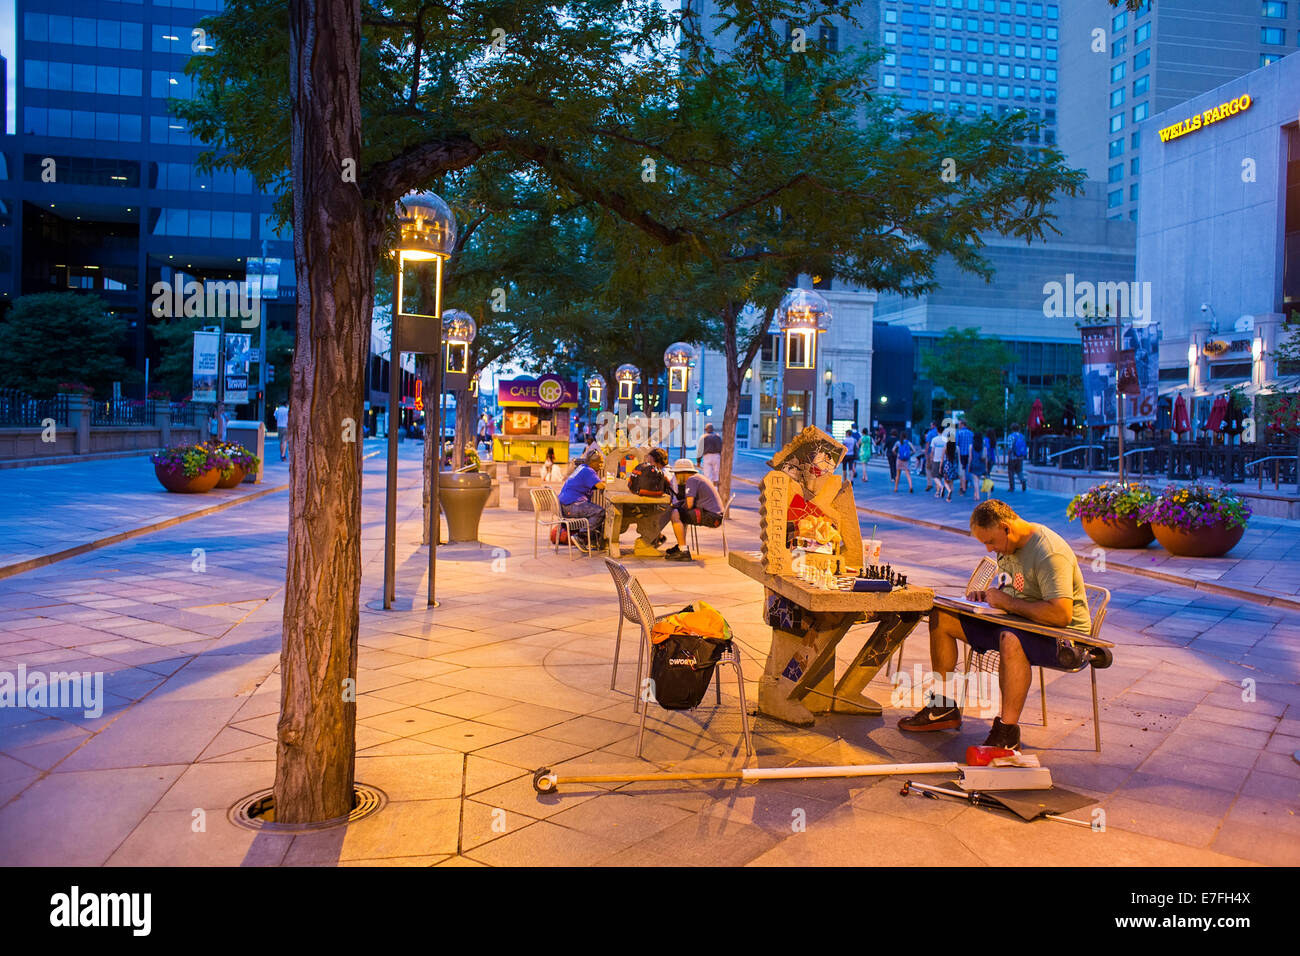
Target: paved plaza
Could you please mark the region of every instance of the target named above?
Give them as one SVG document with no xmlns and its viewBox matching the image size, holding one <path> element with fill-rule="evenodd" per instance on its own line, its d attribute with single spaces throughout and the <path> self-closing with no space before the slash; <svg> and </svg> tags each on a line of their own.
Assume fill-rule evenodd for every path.
<svg viewBox="0 0 1300 956">
<path fill-rule="evenodd" d="M 1095 798 L 1106 823 L 1101 832 L 900 794 L 898 778 L 567 786 L 549 797 L 534 793 L 530 773 L 547 765 L 560 774 L 950 760 L 984 738 L 987 722 L 970 716 L 960 732 L 905 736 L 894 726 L 903 709 L 887 707 L 883 718 L 831 715 L 806 730 L 752 717 L 757 756 L 746 763 L 734 681 L 692 713 L 649 712 L 644 761 L 635 757 L 637 721 L 632 702 L 638 633 L 627 626 L 617 689 L 608 688 L 619 606 L 603 560 L 533 552 L 533 517 L 507 495 L 483 516 L 481 544 L 439 548 L 437 610 L 421 608 L 426 554 L 420 547 L 419 445 L 407 442 L 399 455 L 398 610 L 381 611 L 384 457 L 367 458 L 364 473 L 357 780 L 385 790 L 391 802 L 380 813 L 344 828 L 299 835 L 253 833 L 227 821 L 232 803 L 273 783 L 288 496 L 279 491 L 0 580 L 0 669 L 104 671 L 106 694 L 101 717 L 70 710 L 0 709 L 0 861 L 9 864 L 118 865 L 1017 865 L 1164 866 L 1300 864 L 1300 685 L 1300 612 L 1150 577 L 1083 564 L 1086 579 L 1113 592 L 1105 636 L 1117 644 L 1114 667 L 1098 672 L 1104 750 L 1094 753 L 1089 677 L 1047 672 L 1048 726 L 1043 727 L 1036 686 L 1022 718 L 1025 741 L 1061 785 Z M 0 527 L 27 542 L 17 558 L 39 549 L 38 525 L 90 530 L 119 494 L 148 499 L 123 508 L 106 531 L 217 504 L 213 497 L 165 495 L 144 458 L 97 462 L 99 501 L 40 468 L 0 472 Z M 856 489 L 866 531 L 876 523 L 890 562 L 918 583 L 958 592 L 983 549 L 972 538 L 912 522 L 963 526 L 971 504 L 884 493 L 884 473 L 872 468 L 870 483 Z M 701 558 L 689 564 L 624 558 L 660 612 L 703 597 L 724 612 L 738 639 L 751 703 L 769 643 L 758 585 L 725 564 L 718 532 L 701 529 Z M 1254 588 L 1251 561 L 1277 562 L 1269 585 L 1294 594 L 1295 541 L 1257 521 L 1219 579 Z M 757 491 L 740 480 L 728 536 L 734 549 L 757 546 Z M 1033 491 L 1007 499 L 1033 521 L 1064 504 Z M 905 644 L 903 670 L 928 663 L 924 623 Z M 736 470 L 751 481 L 764 471 L 758 458 L 741 458 Z M 868 692 L 888 702 L 891 687 L 882 672 Z M 862 643 L 853 631 L 840 646 L 843 664 Z M 1155 545 L 1141 559 L 1171 565 Z"/>
</svg>

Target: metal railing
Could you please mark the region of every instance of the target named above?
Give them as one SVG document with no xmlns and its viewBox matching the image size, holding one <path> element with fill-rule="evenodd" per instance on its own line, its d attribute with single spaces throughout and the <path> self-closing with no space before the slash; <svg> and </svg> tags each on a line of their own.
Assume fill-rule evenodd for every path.
<svg viewBox="0 0 1300 956">
<path fill-rule="evenodd" d="M 188 425 L 193 425 L 195 422 L 196 406 L 189 403 L 173 403 L 170 403 L 170 424 L 183 426 Z"/>
<path fill-rule="evenodd" d="M 91 406 L 91 424 L 97 426 L 145 426 L 154 424 L 154 402 L 150 400 L 144 401 L 124 399 L 94 401 Z"/>
<path fill-rule="evenodd" d="M 1259 466 L 1267 462 L 1273 462 L 1273 477 L 1275 490 L 1280 490 L 1280 485 L 1282 474 L 1282 465 L 1284 461 L 1292 466 L 1290 470 L 1293 474 L 1300 475 L 1300 469 L 1296 468 L 1298 460 L 1296 455 L 1274 455 L 1256 459 L 1246 463 L 1244 470 L 1248 473 L 1254 466 L 1258 480 L 1258 490 L 1262 490 L 1265 470 Z M 1298 486 L 1298 493 L 1300 493 L 1300 478 L 1297 478 Z"/>
<path fill-rule="evenodd" d="M 46 399 L 37 399 L 16 389 L 0 389 L 0 427 L 44 427 L 51 418 L 56 425 L 68 426 L 68 404 L 66 394 Z"/>
</svg>

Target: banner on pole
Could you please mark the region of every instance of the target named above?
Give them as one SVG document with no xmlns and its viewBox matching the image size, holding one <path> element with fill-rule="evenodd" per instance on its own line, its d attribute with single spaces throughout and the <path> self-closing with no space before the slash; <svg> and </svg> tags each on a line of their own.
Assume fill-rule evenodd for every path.
<svg viewBox="0 0 1300 956">
<path fill-rule="evenodd" d="M 227 405 L 245 404 L 249 401 L 248 386 L 248 376 L 251 345 L 251 333 L 227 333 L 225 337 L 225 370 L 226 378 L 224 400 Z"/>
<path fill-rule="evenodd" d="M 1086 327 L 1081 330 L 1083 349 L 1083 375 L 1086 399 L 1086 422 L 1091 427 L 1113 426 L 1118 422 L 1117 394 L 1125 397 L 1124 419 L 1126 425 L 1154 422 L 1158 405 L 1159 347 L 1160 329 L 1157 323 L 1150 324 L 1123 328 L 1122 349 L 1116 349 L 1116 327 L 1112 325 Z"/>
<path fill-rule="evenodd" d="M 192 376 L 192 401 L 196 403 L 212 403 L 216 402 L 218 379 L 218 358 L 220 334 L 216 332 L 201 332 L 195 331 L 194 337 Z"/>
</svg>

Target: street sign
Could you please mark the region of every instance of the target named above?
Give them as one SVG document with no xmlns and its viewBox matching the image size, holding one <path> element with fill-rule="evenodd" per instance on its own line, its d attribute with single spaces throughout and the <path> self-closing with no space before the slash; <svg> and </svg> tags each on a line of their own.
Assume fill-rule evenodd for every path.
<svg viewBox="0 0 1300 956">
<path fill-rule="evenodd" d="M 851 420 L 854 416 L 855 386 L 850 382 L 835 382 L 832 386 L 832 419 L 846 419 Z"/>
<path fill-rule="evenodd" d="M 261 348 L 250 348 L 248 354 L 248 361 L 251 363 L 261 362 Z"/>
</svg>

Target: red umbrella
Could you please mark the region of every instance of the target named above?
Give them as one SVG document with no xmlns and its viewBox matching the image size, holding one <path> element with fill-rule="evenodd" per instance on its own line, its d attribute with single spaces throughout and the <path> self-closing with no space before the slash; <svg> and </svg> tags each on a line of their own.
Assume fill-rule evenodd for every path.
<svg viewBox="0 0 1300 956">
<path fill-rule="evenodd" d="M 1211 408 L 1206 426 L 1206 430 L 1210 432 L 1217 432 L 1227 412 L 1227 402 L 1225 396 L 1220 395 L 1215 398 Z"/>
<path fill-rule="evenodd" d="M 1027 426 L 1031 436 L 1035 435 L 1044 430 L 1045 423 L 1044 416 L 1044 412 L 1041 400 L 1036 398 L 1032 404 L 1028 420 Z"/>
<path fill-rule="evenodd" d="M 1187 404 L 1183 396 L 1179 393 L 1176 400 L 1173 412 L 1173 431 L 1180 436 L 1184 433 L 1190 431 L 1191 427 Z"/>
</svg>

